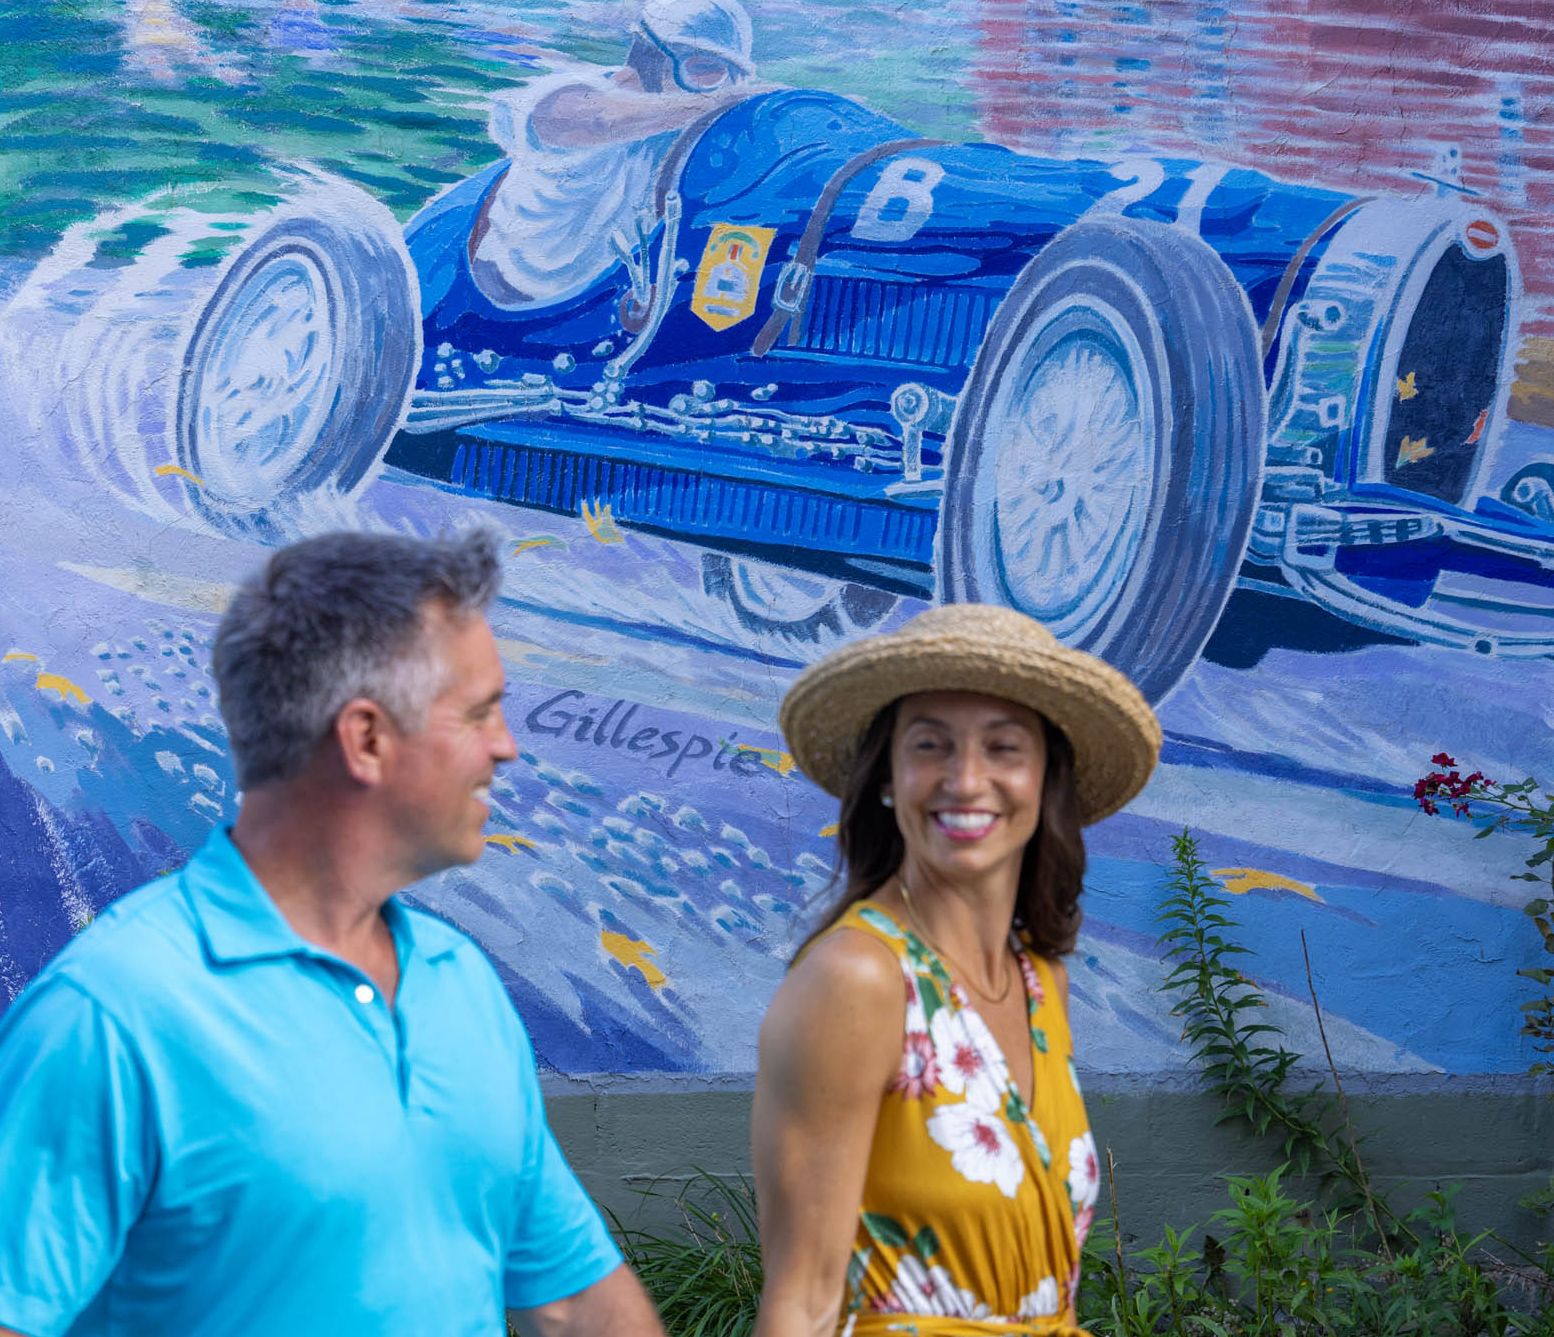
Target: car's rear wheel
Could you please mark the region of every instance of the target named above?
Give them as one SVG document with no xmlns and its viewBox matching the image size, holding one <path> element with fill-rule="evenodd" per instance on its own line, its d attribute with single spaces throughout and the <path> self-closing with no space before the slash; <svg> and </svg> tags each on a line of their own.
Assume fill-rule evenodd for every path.
<svg viewBox="0 0 1554 1337">
<path fill-rule="evenodd" d="M 702 571 L 704 591 L 728 605 L 744 629 L 798 643 L 812 643 L 873 628 L 897 605 L 898 597 L 885 591 L 754 560 L 717 553 L 703 554 Z"/>
<path fill-rule="evenodd" d="M 1256 330 L 1246 298 L 1223 261 L 1198 237 L 1175 227 L 1112 216 L 1073 224 L 1028 264 L 999 308 L 960 400 L 947 443 L 948 476 L 936 562 L 942 599 L 1004 603 L 1044 621 L 1063 642 L 1096 653 L 1133 677 L 1151 700 L 1162 699 L 1195 661 L 1225 606 L 1243 556 L 1258 495 L 1266 425 L 1266 397 Z"/>
</svg>

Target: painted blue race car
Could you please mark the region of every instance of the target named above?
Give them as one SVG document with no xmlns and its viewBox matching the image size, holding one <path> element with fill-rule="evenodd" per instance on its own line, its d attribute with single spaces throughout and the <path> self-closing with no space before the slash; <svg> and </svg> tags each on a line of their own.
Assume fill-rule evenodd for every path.
<svg viewBox="0 0 1554 1337">
<path fill-rule="evenodd" d="M 615 523 L 704 545 L 707 589 L 732 602 L 750 626 L 796 638 L 877 621 L 900 594 L 1013 604 L 1126 670 L 1159 700 L 1198 657 L 1237 586 L 1308 602 L 1376 632 L 1503 655 L 1554 652 L 1554 474 L 1538 464 L 1487 495 L 1508 388 L 1517 269 L 1506 227 L 1469 201 L 1364 197 L 1281 182 L 1248 168 L 1183 160 L 1050 161 L 982 143 L 938 143 L 841 96 L 785 89 L 736 103 L 682 133 L 658 175 L 655 229 L 576 297 L 544 307 L 506 309 L 481 290 L 471 265 L 505 161 L 451 188 L 413 219 L 404 233 L 420 301 L 418 343 L 410 290 L 356 294 L 355 330 L 376 349 L 372 375 L 345 376 L 329 412 L 369 429 L 339 448 L 297 454 L 350 484 L 371 472 L 397 419 L 387 462 L 468 492 L 559 513 L 608 512 Z M 216 327 L 295 256 L 297 237 L 249 258 L 247 279 L 213 304 Z M 199 431 L 189 430 L 182 465 L 202 474 Z"/>
</svg>

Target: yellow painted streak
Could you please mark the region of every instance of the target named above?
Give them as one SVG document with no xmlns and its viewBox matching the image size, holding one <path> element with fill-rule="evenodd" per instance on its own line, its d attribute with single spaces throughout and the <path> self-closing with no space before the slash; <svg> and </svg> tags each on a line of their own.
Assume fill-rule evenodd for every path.
<svg viewBox="0 0 1554 1337">
<path fill-rule="evenodd" d="M 1419 392 L 1416 382 L 1416 373 L 1411 370 L 1408 375 L 1397 380 L 1397 396 L 1400 401 L 1406 401 L 1416 397 Z"/>
<path fill-rule="evenodd" d="M 1221 881 L 1227 891 L 1233 894 L 1242 895 L 1254 890 L 1287 890 L 1318 903 L 1325 903 L 1312 885 L 1263 870 L 1248 868 L 1225 868 L 1212 871 L 1212 876 Z"/>
<path fill-rule="evenodd" d="M 0 662 L 6 662 L 27 661 L 36 662 L 40 659 L 36 654 L 18 650 L 10 650 L 0 657 Z"/>
<path fill-rule="evenodd" d="M 80 687 L 62 675 L 46 672 L 40 672 L 35 683 L 35 688 L 40 691 L 54 691 L 58 693 L 61 701 L 73 698 L 83 705 L 90 704 L 90 699 Z"/>
<path fill-rule="evenodd" d="M 515 854 L 519 848 L 533 850 L 538 847 L 535 841 L 513 834 L 486 835 L 484 843 L 502 848 L 510 855 Z"/>
<path fill-rule="evenodd" d="M 1400 444 L 1397 459 L 1398 465 L 1420 461 L 1434 454 L 1435 450 L 1427 444 L 1428 437 L 1414 438 L 1405 435 Z"/>
<path fill-rule="evenodd" d="M 775 749 L 763 749 L 753 745 L 739 744 L 736 750 L 757 755 L 766 766 L 782 776 L 786 776 L 794 770 L 796 762 L 791 754 Z"/>
<path fill-rule="evenodd" d="M 839 824 L 833 823 L 822 828 L 818 834 L 823 838 L 835 838 L 839 833 Z"/>
<path fill-rule="evenodd" d="M 162 464 L 154 468 L 152 472 L 155 476 L 162 477 L 175 476 L 184 478 L 201 487 L 205 486 L 203 479 L 184 467 L 174 464 Z"/>
<path fill-rule="evenodd" d="M 668 981 L 663 971 L 648 958 L 656 954 L 656 949 L 643 940 L 634 940 L 623 934 L 603 929 L 599 934 L 601 945 L 607 953 L 627 969 L 637 969 L 651 988 L 658 990 Z"/>
<path fill-rule="evenodd" d="M 554 537 L 542 536 L 519 541 L 514 547 L 511 555 L 518 555 L 526 551 L 538 548 L 555 545 L 557 541 Z"/>
<path fill-rule="evenodd" d="M 216 613 L 224 612 L 232 593 L 232 587 L 157 571 L 148 567 L 125 569 L 87 566 L 68 562 L 59 562 L 59 568 L 106 586 L 169 606 Z"/>
<path fill-rule="evenodd" d="M 497 643 L 505 661 L 538 675 L 543 675 L 547 668 L 558 666 L 566 670 L 540 679 L 550 685 L 572 686 L 577 666 L 609 667 L 613 672 L 614 661 L 603 655 L 562 652 L 552 646 L 499 637 Z"/>
<path fill-rule="evenodd" d="M 591 508 L 589 503 L 585 501 L 582 506 L 581 514 L 592 536 L 601 544 L 613 544 L 622 542 L 623 538 L 615 524 L 610 505 L 600 503 Z"/>
</svg>

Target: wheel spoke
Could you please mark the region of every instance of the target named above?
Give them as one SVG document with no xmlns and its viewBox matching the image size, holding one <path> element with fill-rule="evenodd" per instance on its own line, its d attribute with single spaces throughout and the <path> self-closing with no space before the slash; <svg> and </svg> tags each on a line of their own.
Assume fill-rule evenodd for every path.
<svg viewBox="0 0 1554 1337">
<path fill-rule="evenodd" d="M 1153 422 L 1137 394 L 1137 355 L 1124 328 L 1095 310 L 1079 308 L 1056 314 L 1048 335 L 1033 342 L 1034 356 L 1013 375 L 999 397 L 1008 427 L 989 427 L 995 453 L 993 505 L 1002 566 L 1016 604 L 1055 624 L 1055 631 L 1083 624 L 1113 593 L 1113 587 L 1142 540 L 1139 498 L 1153 487 Z"/>
</svg>

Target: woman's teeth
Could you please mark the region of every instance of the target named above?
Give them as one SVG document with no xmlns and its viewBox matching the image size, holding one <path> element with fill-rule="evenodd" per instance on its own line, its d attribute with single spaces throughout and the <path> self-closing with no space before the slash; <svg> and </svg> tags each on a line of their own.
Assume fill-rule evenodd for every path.
<svg viewBox="0 0 1554 1337">
<path fill-rule="evenodd" d="M 978 812 L 945 812 L 934 813 L 934 818 L 939 825 L 949 831 L 959 834 L 981 834 L 989 828 L 995 819 L 993 814 Z"/>
</svg>

